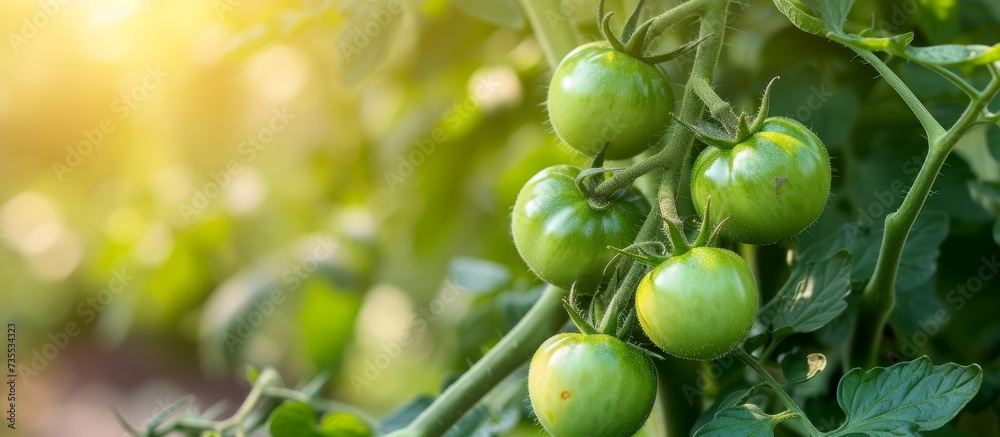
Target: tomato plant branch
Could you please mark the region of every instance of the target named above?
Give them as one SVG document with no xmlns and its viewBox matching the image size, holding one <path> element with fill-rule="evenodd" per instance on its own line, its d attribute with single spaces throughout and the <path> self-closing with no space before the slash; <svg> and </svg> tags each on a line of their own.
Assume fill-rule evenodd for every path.
<svg viewBox="0 0 1000 437">
<path fill-rule="evenodd" d="M 633 261 L 624 279 L 609 303 L 608 308 L 603 317 L 600 326 L 616 326 L 618 317 L 627 307 L 632 300 L 634 293 L 647 269 L 643 263 Z M 655 239 L 660 222 L 660 215 L 656 209 L 652 209 L 646 218 L 641 229 L 637 235 L 635 242 L 643 242 Z"/>
<path fill-rule="evenodd" d="M 223 433 L 235 430 L 239 432 L 250 431 L 243 426 L 260 401 L 266 397 L 265 390 L 272 387 L 279 387 L 281 383 L 280 375 L 273 368 L 266 368 L 261 372 L 243 403 L 230 418 L 220 421 L 214 421 L 196 417 L 181 417 L 167 424 L 160 429 L 152 429 L 143 434 L 152 437 L 166 436 L 173 432 L 188 431 L 211 431 Z"/>
<path fill-rule="evenodd" d="M 659 153 L 617 173 L 597 187 L 595 194 L 602 195 L 601 190 L 608 186 L 615 187 L 608 192 L 612 194 L 628 186 L 641 174 L 623 177 L 623 173 L 627 173 L 634 168 L 647 165 L 651 166 L 650 171 L 660 166 L 666 166 L 658 194 L 658 210 L 661 217 L 680 225 L 681 221 L 676 209 L 676 197 L 682 184 L 683 163 L 687 161 L 695 137 L 693 131 L 686 129 L 674 129 L 668 143 Z M 697 49 L 691 75 L 682 100 L 681 116 L 689 120 L 699 119 L 705 107 L 693 89 L 692 84 L 699 83 L 708 84 L 712 80 L 724 41 L 725 20 L 729 2 L 715 0 L 706 4 L 701 21 L 700 33 L 702 37 L 709 36 Z M 637 262 L 630 271 L 618 293 L 614 297 L 609 307 L 612 313 L 623 308 L 625 303 L 631 300 L 635 288 L 645 267 Z M 651 240 L 655 235 L 655 228 L 650 230 L 649 225 L 660 221 L 648 217 L 636 241 L 639 242 Z M 614 186 L 623 181 L 628 181 L 621 189 Z M 684 4 L 699 2 L 695 0 Z"/>
<path fill-rule="evenodd" d="M 680 4 L 673 8 L 652 19 L 648 32 L 652 36 L 645 41 L 647 48 L 655 38 L 654 37 L 660 35 L 672 26 L 679 23 L 688 18 L 695 16 L 703 15 L 708 8 L 717 7 L 712 3 L 717 3 L 719 0 L 690 0 Z"/>
<path fill-rule="evenodd" d="M 929 142 L 929 151 L 919 172 L 898 210 L 889 214 L 885 220 L 885 228 L 880 251 L 873 276 L 864 290 L 862 312 L 859 317 L 855 332 L 870 333 L 871 338 L 855 343 L 851 357 L 856 362 L 870 366 L 875 365 L 882 334 L 895 303 L 895 282 L 900 261 L 907 237 L 931 191 L 934 183 L 947 158 L 958 142 L 978 121 L 982 112 L 1000 91 L 1000 78 L 994 77 L 984 90 L 971 102 L 953 126 L 940 136 L 932 137 Z"/>
<path fill-rule="evenodd" d="M 728 126 L 735 127 L 738 123 L 738 118 L 731 105 L 717 94 L 711 85 L 711 81 L 701 77 L 694 77 L 689 82 L 689 86 L 693 87 L 699 98 L 703 101 L 712 117 L 721 122 L 723 126 Z"/>
<path fill-rule="evenodd" d="M 681 118 L 685 120 L 700 119 L 704 107 L 691 88 L 694 81 L 700 80 L 707 83 L 712 81 L 723 43 L 726 26 L 725 20 L 729 2 L 716 0 L 690 0 L 656 17 L 650 27 L 649 33 L 657 36 L 672 25 L 692 16 L 701 16 L 699 39 L 705 39 L 696 49 L 695 59 L 682 101 Z M 666 146 L 657 153 L 615 173 L 596 187 L 593 194 L 598 197 L 609 198 L 619 191 L 629 186 L 640 176 L 661 168 L 666 168 L 663 178 L 675 187 L 680 187 L 681 168 L 687 160 L 695 135 L 687 129 L 674 129 Z M 680 221 L 674 213 L 671 220 Z M 673 196 L 667 202 L 672 204 Z"/>
<path fill-rule="evenodd" d="M 130 434 L 146 437 L 161 437 L 176 433 L 197 433 L 210 432 L 226 434 L 244 435 L 262 425 L 275 409 L 285 401 L 301 402 L 310 406 L 313 410 L 323 414 L 337 412 L 348 413 L 360 419 L 371 429 L 377 428 L 377 421 L 358 408 L 335 401 L 315 398 L 316 393 L 324 384 L 311 383 L 306 388 L 299 390 L 284 387 L 277 371 L 272 368 L 265 368 L 255 380 L 250 392 L 237 411 L 229 418 L 218 421 L 203 417 L 191 416 L 180 416 L 175 419 L 160 423 L 150 423 L 147 430 L 137 430 L 130 426 L 126 426 Z M 165 407 L 175 414 L 177 410 Z"/>
<path fill-rule="evenodd" d="M 568 293 L 564 290 L 549 284 L 540 298 L 523 318 L 484 356 L 447 389 L 407 427 L 402 430 L 399 434 L 412 437 L 431 437 L 443 435 L 492 388 L 518 367 L 527 362 L 538 347 L 551 336 L 558 332 L 566 321 L 568 316 L 563 307 L 563 299 Z"/>
<path fill-rule="evenodd" d="M 929 140 L 933 141 L 938 139 L 945 134 L 945 130 L 924 105 L 901 79 L 878 57 L 874 53 L 863 48 L 857 47 L 848 41 L 838 39 L 837 41 L 843 44 L 857 53 L 861 58 L 874 67 L 887 82 L 901 97 L 907 105 L 916 116 L 923 127 Z"/>
<path fill-rule="evenodd" d="M 788 418 L 797 417 L 805 426 L 807 431 L 810 436 L 821 436 L 822 434 L 812 423 L 800 408 L 785 391 L 783 387 L 770 375 L 760 362 L 743 349 L 739 347 L 732 351 L 734 355 L 742 361 L 763 379 L 765 383 L 778 398 L 791 414 Z"/>
<path fill-rule="evenodd" d="M 696 92 L 699 83 L 708 86 L 713 80 L 724 42 L 727 15 L 729 4 L 728 0 L 713 0 L 705 6 L 700 25 L 699 36 L 706 39 L 697 49 L 688 82 L 683 95 L 678 120 L 696 120 L 701 119 L 705 106 Z M 664 172 L 658 195 L 660 213 L 664 220 L 668 220 L 680 225 L 681 221 L 676 209 L 677 196 L 683 183 L 682 179 L 683 167 L 688 160 L 696 134 L 691 129 L 674 129 L 668 143 L 658 155 L 662 154 L 669 165 Z"/>
</svg>

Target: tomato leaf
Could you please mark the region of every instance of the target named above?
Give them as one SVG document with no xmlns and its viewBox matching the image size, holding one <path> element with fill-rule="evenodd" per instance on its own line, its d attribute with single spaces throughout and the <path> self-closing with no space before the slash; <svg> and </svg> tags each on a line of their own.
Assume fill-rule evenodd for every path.
<svg viewBox="0 0 1000 437">
<path fill-rule="evenodd" d="M 694 437 L 707 436 L 726 436 L 735 435 L 753 437 L 773 436 L 773 427 L 790 416 L 784 415 L 770 415 L 765 413 L 757 406 L 753 404 L 743 404 L 722 409 L 716 414 L 713 420 L 700 428 L 694 433 Z"/>
<path fill-rule="evenodd" d="M 930 320 L 940 317 L 940 312 L 943 308 L 942 302 L 936 291 L 936 280 L 932 278 L 919 286 L 907 289 L 897 289 L 897 296 L 896 303 L 890 316 L 890 322 L 898 336 L 902 334 L 911 336 L 923 329 L 921 324 L 925 324 Z"/>
<path fill-rule="evenodd" d="M 816 261 L 799 262 L 786 283 L 770 302 L 760 310 L 759 316 L 763 323 L 769 323 L 775 335 L 810 332 L 818 329 L 838 316 L 847 306 L 845 298 L 851 289 L 851 274 L 852 256 L 846 251 L 839 251 L 828 258 Z"/>
<path fill-rule="evenodd" d="M 376 0 L 361 5 L 348 11 L 348 18 L 342 25 L 337 44 L 341 57 L 342 81 L 349 85 L 357 84 L 376 69 L 391 51 L 391 47 L 394 37 L 404 20 L 405 9 L 400 1 Z"/>
<path fill-rule="evenodd" d="M 797 384 L 809 380 L 824 370 L 827 364 L 827 359 L 822 353 L 816 353 L 805 355 L 801 350 L 797 350 L 784 356 L 780 364 L 786 381 L 786 385 Z"/>
<path fill-rule="evenodd" d="M 798 28 L 808 33 L 821 36 L 826 36 L 826 24 L 820 19 L 812 15 L 807 9 L 797 2 L 790 0 L 774 0 L 776 7 Z"/>
<path fill-rule="evenodd" d="M 795 26 L 806 32 L 825 37 L 845 45 L 870 51 L 881 51 L 926 65 L 935 65 L 945 67 L 963 67 L 989 64 L 1000 60 L 1000 43 L 994 46 L 949 44 L 924 47 L 910 47 L 914 37 L 913 32 L 881 37 L 864 36 L 844 32 L 843 28 L 854 0 L 773 0 L 780 11 L 790 19 Z"/>
<path fill-rule="evenodd" d="M 1000 211 L 1000 183 L 989 181 L 973 180 L 968 182 L 968 187 L 970 195 L 977 203 L 992 214 L 997 215 Z"/>
<path fill-rule="evenodd" d="M 1000 219 L 998 219 L 994 226 L 993 231 L 993 238 L 997 245 L 1000 245 Z"/>
<path fill-rule="evenodd" d="M 986 126 L 986 139 L 987 149 L 990 155 L 996 162 L 1000 163 L 1000 125 L 996 126 Z"/>
<path fill-rule="evenodd" d="M 914 32 L 908 32 L 908 33 L 885 37 L 871 37 L 861 36 L 854 34 L 841 35 L 832 39 L 845 45 L 857 47 L 870 51 L 882 51 L 905 57 L 904 53 L 914 38 Z"/>
<path fill-rule="evenodd" d="M 874 436 L 891 436 L 914 435 L 919 431 L 936 429 L 950 421 L 977 393 L 982 382 L 982 369 L 976 364 L 965 366 L 952 363 L 935 366 L 928 357 L 924 356 L 913 361 L 901 363 L 885 368 L 865 370 L 856 367 L 843 376 L 839 384 L 837 394 L 838 402 L 847 416 L 846 422 L 829 436 L 837 436 L 859 434 Z"/>
<path fill-rule="evenodd" d="M 275 409 L 271 414 L 269 420 L 269 431 L 273 437 L 308 437 L 316 435 L 315 431 L 316 425 L 316 415 L 312 407 L 304 403 L 298 402 L 290 402 L 282 405 Z"/>
<path fill-rule="evenodd" d="M 978 45 L 967 45 L 947 44 L 925 47 L 906 47 L 902 53 L 896 52 L 889 52 L 922 64 L 930 64 L 945 67 L 962 67 L 984 65 L 1000 61 L 1000 43 L 992 46 Z"/>
<path fill-rule="evenodd" d="M 509 284 L 511 277 L 510 270 L 504 265 L 487 260 L 467 257 L 457 257 L 452 259 L 449 265 L 450 276 L 457 287 L 472 294 L 481 294 L 494 292 Z"/>
<path fill-rule="evenodd" d="M 474 17 L 497 25 L 515 29 L 519 29 L 524 26 L 525 20 L 520 7 L 516 0 L 494 0 L 490 1 L 474 0 L 451 0 L 454 5 L 468 14 Z"/>
<path fill-rule="evenodd" d="M 854 3 L 854 0 L 837 0 L 833 1 L 825 0 L 800 0 L 803 4 L 807 5 L 819 15 L 819 17 L 825 24 L 830 31 L 839 32 L 842 30 L 848 15 Z"/>
<path fill-rule="evenodd" d="M 937 259 L 940 253 L 940 245 L 948 234 L 949 224 L 948 216 L 942 213 L 932 212 L 920 214 L 905 243 L 897 275 L 897 289 L 909 289 L 917 287 L 929 279 L 935 272 L 937 268 Z M 855 281 L 870 279 L 874 273 L 882 240 L 884 228 L 867 236 L 859 241 L 859 247 L 855 247 L 855 268 L 852 277 Z"/>
<path fill-rule="evenodd" d="M 384 434 L 404 428 L 419 416 L 424 410 L 430 406 L 434 399 L 433 397 L 423 395 L 415 398 L 386 417 L 379 425 L 379 431 Z"/>
<path fill-rule="evenodd" d="M 373 435 L 372 432 L 365 423 L 358 418 L 350 414 L 344 413 L 329 413 L 321 419 L 318 431 L 318 436 L 329 437 L 369 437 Z"/>
</svg>

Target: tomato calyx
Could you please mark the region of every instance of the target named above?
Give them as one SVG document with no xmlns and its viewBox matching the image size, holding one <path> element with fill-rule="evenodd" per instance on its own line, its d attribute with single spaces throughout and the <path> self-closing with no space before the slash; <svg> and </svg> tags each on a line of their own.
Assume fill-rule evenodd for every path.
<svg viewBox="0 0 1000 437">
<path fill-rule="evenodd" d="M 676 120 L 679 124 L 693 131 L 699 140 L 711 146 L 721 149 L 730 149 L 743 142 L 761 130 L 769 114 L 769 102 L 771 89 L 774 83 L 779 77 L 774 77 L 765 88 L 758 110 L 752 115 L 744 111 L 733 121 L 720 118 L 715 119 L 721 124 L 721 128 L 709 123 L 693 123 L 682 120 L 671 113 L 670 116 Z M 731 114 L 731 109 L 726 102 L 726 106 Z"/>
<path fill-rule="evenodd" d="M 600 0 L 598 8 L 597 17 L 597 23 L 603 37 L 615 50 L 622 52 L 651 65 L 669 61 L 688 52 L 714 34 L 708 34 L 698 39 L 672 49 L 647 55 L 645 51 L 651 41 L 660 35 L 658 34 L 650 34 L 650 28 L 656 19 L 649 19 L 639 24 L 640 17 L 644 14 L 644 0 L 639 0 L 630 14 L 619 37 L 611 27 L 610 20 L 615 11 L 604 12 L 604 0 Z"/>
<path fill-rule="evenodd" d="M 728 221 L 729 217 L 724 218 L 714 226 L 710 225 L 709 215 L 711 202 L 711 196 L 706 202 L 699 231 L 693 242 L 689 242 L 684 233 L 678 225 L 668 220 L 664 223 L 666 235 L 671 247 L 668 254 L 664 243 L 657 241 L 649 241 L 636 243 L 624 248 L 608 247 L 619 253 L 612 259 L 613 263 L 618 255 L 623 255 L 648 266 L 655 267 L 661 264 L 669 258 L 679 256 L 698 247 L 708 247 L 714 242 L 724 224 Z M 652 245 L 661 247 L 661 255 L 654 254 L 647 252 L 640 252 L 635 250 Z"/>
<path fill-rule="evenodd" d="M 602 167 L 605 159 L 605 154 L 610 142 L 606 142 L 602 148 L 595 157 L 590 168 L 581 171 L 577 177 L 575 182 L 578 190 L 587 198 L 588 202 L 592 208 L 598 211 L 604 210 L 608 208 L 614 203 L 614 199 L 620 196 L 626 190 L 624 189 L 607 198 L 595 195 L 596 188 L 604 178 L 609 173 L 623 169 L 625 167 L 616 167 L 610 168 Z"/>
</svg>

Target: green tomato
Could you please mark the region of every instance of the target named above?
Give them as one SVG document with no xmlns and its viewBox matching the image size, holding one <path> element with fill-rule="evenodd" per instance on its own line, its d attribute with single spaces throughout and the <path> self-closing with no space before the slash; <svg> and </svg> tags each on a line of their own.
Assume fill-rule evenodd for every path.
<svg viewBox="0 0 1000 437">
<path fill-rule="evenodd" d="M 556 437 L 597 436 L 632 436 L 643 426 L 650 414 L 656 397 L 657 376 L 651 359 L 638 349 L 612 336 L 601 334 L 588 335 L 572 333 L 564 333 L 549 338 L 537 351 L 531 361 L 528 378 L 529 397 L 537 417 L 547 432 Z"/>
<path fill-rule="evenodd" d="M 608 246 L 622 248 L 632 244 L 650 208 L 642 194 L 636 188 L 621 191 L 607 208 L 599 209 L 592 207 L 587 198 L 576 186 L 575 181 L 581 170 L 570 165 L 559 165 L 544 169 L 527 182 L 518 195 L 512 215 L 512 232 L 516 248 L 530 269 L 543 280 L 561 288 L 568 289 L 579 279 L 578 289 L 591 292 L 600 282 L 603 271 L 615 254 Z"/>
<path fill-rule="evenodd" d="M 648 337 L 667 353 L 686 359 L 711 360 L 730 352 L 745 340 L 753 324 L 758 310 L 759 298 L 755 281 L 746 262 L 734 252 L 718 248 L 698 247 L 680 255 L 669 258 L 649 272 L 640 282 L 636 295 L 636 308 L 639 321 Z"/>
<path fill-rule="evenodd" d="M 721 149 L 710 146 L 699 155 L 692 168 L 691 187 L 694 204 L 700 210 L 704 210 L 707 199 L 711 196 L 711 220 L 716 223 L 727 216 L 731 216 L 721 230 L 722 234 L 740 242 L 752 244 L 769 244 L 800 233 L 818 218 L 825 206 L 830 193 L 831 175 L 830 161 L 825 147 L 817 136 L 799 122 L 788 118 L 772 117 L 765 120 L 761 129 L 731 149 Z"/>
<path fill-rule="evenodd" d="M 568 145 L 589 156 L 595 156 L 606 143 L 610 143 L 605 155 L 607 159 L 621 159 L 633 157 L 656 143 L 667 128 L 669 121 L 669 113 L 673 110 L 674 100 L 668 77 L 657 67 L 646 63 L 625 53 L 614 50 L 607 42 L 599 41 L 580 46 L 567 55 L 556 68 L 548 92 L 548 110 L 551 122 L 558 136 Z"/>
</svg>

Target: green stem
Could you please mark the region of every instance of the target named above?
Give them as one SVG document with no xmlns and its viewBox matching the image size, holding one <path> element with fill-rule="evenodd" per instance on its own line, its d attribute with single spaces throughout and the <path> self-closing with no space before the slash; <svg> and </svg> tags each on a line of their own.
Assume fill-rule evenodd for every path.
<svg viewBox="0 0 1000 437">
<path fill-rule="evenodd" d="M 702 103 L 695 98 L 691 89 L 692 79 L 696 81 L 700 78 L 710 83 L 714 77 L 714 73 L 723 42 L 723 37 L 725 30 L 725 15 L 729 1 L 709 0 L 689 0 L 655 18 L 649 32 L 652 35 L 658 35 L 672 25 L 692 16 L 702 15 L 699 38 L 711 36 L 696 48 L 695 62 L 684 95 L 680 117 L 685 120 L 699 119 L 703 109 Z M 669 180 L 670 186 L 679 186 L 683 164 L 687 159 L 695 135 L 687 129 L 674 129 L 668 144 L 657 153 L 615 173 L 594 190 L 594 196 L 608 198 L 631 185 L 638 177 L 658 169 L 665 168 L 664 180 Z M 670 217 L 679 224 L 679 217 Z"/>
<path fill-rule="evenodd" d="M 968 106 L 955 124 L 942 135 L 930 137 L 928 154 L 914 182 L 897 211 L 889 214 L 885 220 L 885 230 L 879 255 L 873 276 L 864 290 L 862 310 L 855 328 L 855 333 L 871 335 L 866 339 L 862 338 L 853 345 L 850 357 L 853 363 L 868 367 L 876 364 L 883 331 L 895 304 L 895 282 L 901 257 L 907 237 L 922 209 L 937 177 L 947 158 L 958 142 L 978 121 L 981 113 L 1000 90 L 1000 78 L 995 77 L 982 92 L 977 92 L 976 97 Z"/>
<path fill-rule="evenodd" d="M 730 104 L 719 96 L 711 85 L 710 81 L 700 77 L 695 77 L 689 82 L 689 86 L 693 86 L 696 93 L 705 104 L 712 118 L 720 121 L 725 128 L 730 129 L 734 132 L 738 122 L 738 118 Z"/>
<path fill-rule="evenodd" d="M 520 0 L 521 7 L 545 55 L 550 67 L 555 68 L 565 55 L 577 47 L 581 42 L 576 28 L 572 20 L 562 13 L 560 0 Z"/>
<path fill-rule="evenodd" d="M 665 167 L 658 195 L 660 217 L 680 225 L 681 221 L 676 209 L 676 197 L 682 184 L 683 167 L 689 155 L 694 139 L 694 133 L 688 129 L 674 129 L 667 145 L 655 155 L 616 173 L 597 187 L 594 194 L 601 197 L 607 197 L 632 184 L 636 178 L 657 168 Z M 697 48 L 691 75 L 683 96 L 681 114 L 687 121 L 701 118 L 704 106 L 692 88 L 694 83 L 711 83 L 724 41 L 725 21 L 729 0 L 692 0 L 681 5 L 703 14 L 700 29 L 700 36 L 712 35 Z M 616 314 L 631 300 L 634 290 L 646 267 L 636 262 L 609 306 L 609 313 Z M 652 211 L 636 240 L 638 242 L 651 240 L 657 230 L 649 227 L 659 221 L 652 218 Z"/>
<path fill-rule="evenodd" d="M 640 281 L 647 271 L 647 266 L 640 262 L 631 261 L 633 262 L 617 291 L 612 297 L 607 310 L 604 314 L 600 326 L 604 327 L 617 325 L 617 316 L 622 313 L 631 300 Z M 634 242 L 641 242 L 650 241 L 656 239 L 659 226 L 659 214 L 654 208 L 648 214 Z"/>
<path fill-rule="evenodd" d="M 934 141 L 940 139 L 945 133 L 944 129 L 911 90 L 907 86 L 883 61 L 870 51 L 858 47 L 852 46 L 849 41 L 838 41 L 857 53 L 861 58 L 874 67 L 887 82 L 901 97 L 918 119 L 925 131 L 929 140 Z"/>
<path fill-rule="evenodd" d="M 765 362 L 768 358 L 778 346 L 785 337 L 783 336 L 775 336 L 772 332 L 772 337 L 764 351 L 762 352 L 759 360 L 761 363 Z"/>
<path fill-rule="evenodd" d="M 705 9 L 709 7 L 714 7 L 713 3 L 718 3 L 718 0 L 688 0 L 654 18 L 650 26 L 645 40 L 644 49 L 647 49 L 655 39 L 670 27 L 684 20 L 695 16 L 704 15 Z M 724 27 L 715 29 L 724 30 Z"/>
<path fill-rule="evenodd" d="M 737 357 L 758 374 L 771 389 L 783 404 L 789 411 L 797 416 L 806 428 L 810 436 L 820 436 L 822 434 L 812 423 L 800 408 L 784 390 L 782 386 L 770 375 L 760 362 L 741 348 L 737 347 L 733 352 Z"/>
<path fill-rule="evenodd" d="M 499 382 L 530 358 L 537 348 L 548 338 L 558 332 L 568 318 L 561 302 L 568 292 L 557 287 L 548 286 L 539 300 L 508 334 L 503 337 L 488 353 L 452 384 L 400 434 L 408 436 L 432 437 L 442 435 Z"/>
<path fill-rule="evenodd" d="M 679 119 L 684 120 L 697 120 L 701 118 L 705 107 L 698 95 L 696 89 L 699 83 L 710 84 L 714 77 L 717 64 L 724 44 L 724 40 L 729 0 L 713 0 L 705 3 L 698 36 L 706 39 L 697 49 L 691 72 L 683 94 Z M 670 164 L 664 171 L 658 195 L 659 206 L 662 218 L 680 225 L 681 221 L 676 209 L 676 203 L 680 189 L 683 184 L 682 177 L 684 165 L 688 160 L 695 137 L 694 132 L 689 129 L 673 129 L 669 142 L 658 155 L 663 155 L 665 162 Z"/>
<path fill-rule="evenodd" d="M 259 401 L 264 397 L 265 389 L 280 386 L 281 382 L 280 375 L 273 368 L 266 368 L 261 373 L 247 397 L 237 411 L 229 418 L 218 422 L 194 417 L 183 417 L 173 422 L 162 430 L 155 431 L 152 435 L 165 436 L 175 431 L 194 431 L 209 430 L 222 433 L 236 429 L 244 432 L 243 423 L 253 412 Z"/>
</svg>

